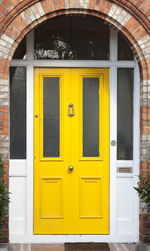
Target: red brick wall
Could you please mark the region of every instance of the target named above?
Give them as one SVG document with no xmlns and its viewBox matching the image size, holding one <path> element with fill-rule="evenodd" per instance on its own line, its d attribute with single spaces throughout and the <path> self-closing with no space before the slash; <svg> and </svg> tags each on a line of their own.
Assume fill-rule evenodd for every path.
<svg viewBox="0 0 150 251">
<path fill-rule="evenodd" d="M 21 1 L 13 0 L 1 0 L 0 5 L 0 95 L 0 153 L 3 157 L 7 165 L 9 157 L 9 150 L 8 119 L 9 105 L 8 98 L 9 88 L 8 77 L 9 65 L 13 54 L 19 43 L 22 39 L 32 28 L 46 19 L 63 14 L 74 13 L 94 15 L 103 19 L 120 30 L 125 35 L 132 45 L 132 48 L 138 60 L 141 74 L 141 88 L 140 92 L 141 96 L 141 118 L 140 116 L 141 134 L 140 151 L 141 155 L 140 160 L 140 172 L 146 176 L 150 173 L 150 34 L 150 0 L 66 0 L 40 0 L 42 1 L 34 0 L 25 0 Z M 148 230 L 149 226 L 143 216 L 140 216 L 140 237 L 143 241 L 148 240 Z M 6 240 L 8 236 L 7 231 L 8 228 L 6 224 L 5 228 Z M 7 175 L 7 183 L 8 181 L 8 173 Z"/>
</svg>

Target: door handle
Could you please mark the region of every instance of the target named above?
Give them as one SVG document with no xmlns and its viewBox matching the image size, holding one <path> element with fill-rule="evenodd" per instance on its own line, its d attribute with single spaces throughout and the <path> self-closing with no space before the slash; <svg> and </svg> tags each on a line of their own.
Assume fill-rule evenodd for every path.
<svg viewBox="0 0 150 251">
<path fill-rule="evenodd" d="M 74 168 L 73 166 L 69 166 L 68 168 L 70 172 L 71 171 L 72 172 Z"/>
<path fill-rule="evenodd" d="M 68 106 L 68 116 L 72 117 L 72 116 L 76 115 L 74 113 L 74 106 L 71 102 Z"/>
</svg>

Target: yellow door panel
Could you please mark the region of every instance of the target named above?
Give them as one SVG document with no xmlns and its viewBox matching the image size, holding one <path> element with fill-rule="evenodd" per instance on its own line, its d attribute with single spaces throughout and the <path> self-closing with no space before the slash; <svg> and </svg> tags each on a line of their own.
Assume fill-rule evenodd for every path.
<svg viewBox="0 0 150 251">
<path fill-rule="evenodd" d="M 50 234 L 57 233 L 55 234 L 70 233 L 70 221 L 71 213 L 68 206 L 66 207 L 71 196 L 68 186 L 71 186 L 71 180 L 69 176 L 65 174 L 70 163 L 68 156 L 70 156 L 70 138 L 67 132 L 71 130 L 68 116 L 63 115 L 68 113 L 68 104 L 70 101 L 70 72 L 66 69 L 60 71 L 59 69 L 45 69 L 35 68 L 35 83 L 34 87 L 35 91 L 34 100 L 34 163 L 34 234 Z M 59 124 L 57 131 L 53 128 L 53 124 L 49 123 L 49 118 L 57 125 L 56 121 L 58 118 L 55 116 L 59 109 Z M 47 88 L 47 80 L 52 86 L 52 91 L 56 92 L 51 94 L 49 89 L 44 90 L 44 83 Z M 54 110 L 54 112 L 49 113 L 43 109 L 45 105 L 43 98 L 44 96 L 48 104 L 47 106 L 48 110 Z M 60 80 L 55 91 L 53 83 L 56 78 Z M 57 146 L 52 147 L 55 143 L 55 138 L 58 142 Z M 50 127 L 50 132 L 44 127 L 45 126 Z M 55 97 L 58 91 L 59 88 L 59 97 Z M 55 107 L 59 100 L 59 107 Z M 65 87 L 63 83 L 67 83 Z M 43 97 L 43 89 L 45 93 Z M 51 98 L 49 102 L 49 94 Z M 45 115 L 45 119 L 43 115 Z"/>
<path fill-rule="evenodd" d="M 80 195 L 79 206 L 80 204 L 79 214 L 80 218 L 87 219 L 97 218 L 102 218 L 102 203 L 101 199 L 102 197 L 102 193 L 101 182 L 102 182 L 100 177 L 82 177 L 80 181 Z"/>
<path fill-rule="evenodd" d="M 109 73 L 108 69 L 88 69 L 84 68 L 76 69 L 57 69 L 35 68 L 34 101 L 34 234 L 109 234 Z"/>
<path fill-rule="evenodd" d="M 73 216 L 72 220 L 73 224 L 72 233 L 89 234 L 109 234 L 109 88 L 108 69 L 74 69 L 73 74 L 73 84 L 74 102 L 75 110 L 77 115 L 72 122 L 74 127 L 73 142 L 73 155 L 72 164 L 74 167 L 73 176 L 73 197 L 75 202 L 73 208 Z M 99 94 L 97 97 L 98 101 L 96 106 L 91 110 L 90 104 L 84 102 L 83 98 L 85 98 L 83 91 L 85 91 L 86 83 L 87 85 L 96 84 Z M 87 119 L 83 116 L 85 104 L 87 107 L 87 115 L 89 120 L 93 125 L 96 117 L 99 117 L 97 124 L 97 134 L 93 134 L 94 138 L 98 133 L 98 140 L 91 143 L 92 139 L 91 136 L 87 142 L 85 137 L 89 137 L 88 132 L 92 135 L 94 128 L 91 132 L 89 128 L 85 129 L 87 134 L 83 134 L 84 127 L 84 123 L 89 123 Z M 83 141 L 85 141 L 87 145 L 96 151 L 94 152 L 87 149 L 87 153 L 83 151 L 84 147 Z M 91 99 L 93 90 L 89 88 L 89 94 L 86 92 L 89 97 L 91 103 L 95 101 Z M 84 80 L 90 79 L 91 81 L 94 77 L 94 81 L 87 82 Z"/>
<path fill-rule="evenodd" d="M 41 207 L 40 218 L 45 219 L 52 219 L 63 218 L 63 196 L 62 178 L 58 177 L 57 178 L 53 177 L 45 177 L 47 178 L 42 177 L 41 180 L 41 188 L 40 195 Z M 53 203 L 50 202 L 53 201 Z"/>
</svg>

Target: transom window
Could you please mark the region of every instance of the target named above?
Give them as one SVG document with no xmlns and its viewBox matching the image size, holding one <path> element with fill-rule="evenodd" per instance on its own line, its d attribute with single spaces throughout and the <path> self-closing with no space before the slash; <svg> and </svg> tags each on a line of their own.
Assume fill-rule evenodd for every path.
<svg viewBox="0 0 150 251">
<path fill-rule="evenodd" d="M 101 20 L 95 17 L 89 16 L 76 16 L 61 16 L 54 18 L 50 19 L 39 25 L 34 29 L 34 59 L 61 60 L 110 60 L 110 29 L 108 25 Z M 134 60 L 133 54 L 129 44 L 119 32 L 118 37 L 118 49 L 117 56 L 118 60 Z M 26 36 L 19 45 L 14 54 L 13 59 L 27 59 L 26 50 Z"/>
<path fill-rule="evenodd" d="M 54 19 L 49 20 L 35 29 L 34 54 L 34 59 L 60 59 L 67 60 L 65 59 L 73 60 L 71 59 L 78 60 L 109 60 L 109 27 L 105 24 L 99 19 L 93 17 L 67 16 L 61 16 Z"/>
</svg>

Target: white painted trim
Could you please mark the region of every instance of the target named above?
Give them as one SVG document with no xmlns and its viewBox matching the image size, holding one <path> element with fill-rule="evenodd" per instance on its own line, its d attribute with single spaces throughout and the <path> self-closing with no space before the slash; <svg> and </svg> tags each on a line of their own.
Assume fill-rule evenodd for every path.
<svg viewBox="0 0 150 251">
<path fill-rule="evenodd" d="M 133 168 L 134 182 L 134 186 L 137 186 L 138 181 L 138 177 L 140 170 L 140 76 L 138 64 L 136 62 L 136 65 L 134 69 L 134 112 L 133 123 L 134 127 L 133 136 L 133 144 L 134 148 L 133 155 L 134 164 Z M 135 221 L 134 228 L 135 234 L 137 235 L 137 239 L 139 242 L 139 198 L 136 192 L 134 190 L 134 223 Z"/>
<path fill-rule="evenodd" d="M 17 160 L 10 160 L 10 175 L 14 178 L 26 177 L 26 202 L 25 235 L 21 235 L 10 234 L 10 242 L 15 243 L 53 243 L 76 242 L 85 242 L 89 241 L 98 242 L 134 242 L 138 241 L 138 234 L 139 236 L 138 227 L 139 222 L 138 219 L 138 197 L 135 192 L 134 199 L 135 203 L 134 226 L 134 234 L 130 235 L 118 235 L 117 230 L 117 215 L 116 200 L 117 178 L 133 178 L 136 186 L 139 161 L 139 102 L 140 104 L 139 95 L 139 81 L 138 66 L 135 61 L 117 61 L 117 33 L 111 29 L 110 36 L 110 61 L 94 61 L 78 60 L 80 61 L 72 60 L 33 60 L 33 48 L 34 42 L 33 31 L 27 35 L 27 60 L 12 60 L 11 66 L 27 66 L 27 160 L 23 161 Z M 117 67 L 131 68 L 135 68 L 134 93 L 134 116 L 134 161 L 116 161 L 117 151 L 116 146 L 110 146 L 110 235 L 33 235 L 33 120 L 34 88 L 34 67 L 40 67 L 78 67 L 103 68 L 105 67 L 110 68 L 110 142 L 113 140 L 117 141 Z M 117 167 L 131 166 L 134 167 L 134 173 L 130 174 L 117 174 Z M 14 170 L 15 166 L 17 170 Z M 19 166 L 21 167 L 19 171 Z"/>
<path fill-rule="evenodd" d="M 118 47 L 118 32 L 114 31 L 116 30 L 110 29 L 110 61 L 115 62 L 117 61 Z"/>
<path fill-rule="evenodd" d="M 117 62 L 110 61 L 86 60 L 32 60 L 17 60 L 17 59 L 11 61 L 11 66 L 27 66 L 31 65 L 33 67 L 48 67 L 57 68 L 64 67 L 82 68 L 86 67 L 89 68 L 109 68 L 113 66 L 116 66 L 122 68 L 122 67 L 127 68 L 134 68 L 136 64 L 135 61 L 115 61 Z"/>
<path fill-rule="evenodd" d="M 26 212 L 26 227 L 27 235 L 33 235 L 33 175 L 34 151 L 34 145 L 33 141 L 34 133 L 33 135 L 34 130 L 33 126 L 34 106 L 34 72 L 33 67 L 28 66 L 27 69 L 27 179 L 26 183 L 27 185 L 26 190 L 26 194 L 27 198 L 26 199 L 27 202 L 26 207 L 27 205 Z"/>
<path fill-rule="evenodd" d="M 110 236 L 111 234 L 112 238 L 115 238 L 117 232 L 116 225 L 116 221 L 117 217 L 116 212 L 117 214 L 116 205 L 116 164 L 117 148 L 115 144 L 115 146 L 111 146 L 111 141 L 114 140 L 117 142 L 117 129 L 116 131 L 117 125 L 117 68 L 114 66 L 110 68 L 110 81 L 109 85 L 110 95 L 109 94 L 110 102 L 109 100 L 110 104 Z"/>
<path fill-rule="evenodd" d="M 133 170 L 134 175 L 138 175 L 139 173 L 140 154 L 139 148 L 140 146 L 140 111 L 140 76 L 138 64 L 136 62 L 136 65 L 134 69 L 134 96 L 133 94 L 134 100 L 134 105 L 133 122 L 134 126 L 133 137 L 133 143 L 134 147 L 133 150 L 133 154 L 134 168 L 135 166 L 134 172 Z"/>
<path fill-rule="evenodd" d="M 130 179 L 131 177 L 133 180 L 134 176 L 134 175 L 130 173 L 118 173 L 117 176 L 117 178 L 126 178 Z"/>
</svg>

